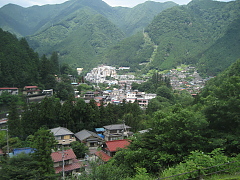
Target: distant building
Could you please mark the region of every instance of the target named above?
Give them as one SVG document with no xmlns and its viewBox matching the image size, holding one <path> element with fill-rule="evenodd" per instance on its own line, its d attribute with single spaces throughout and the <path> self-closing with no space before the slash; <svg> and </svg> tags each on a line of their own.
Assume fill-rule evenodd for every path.
<svg viewBox="0 0 240 180">
<path fill-rule="evenodd" d="M 130 132 L 131 127 L 124 124 L 113 124 L 111 125 L 103 126 L 105 130 L 106 131 L 102 134 L 105 136 L 105 140 L 108 141 L 115 140 L 124 139 L 132 135 L 134 133 Z"/>
<path fill-rule="evenodd" d="M 129 67 L 119 67 L 119 70 L 129 70 L 131 68 Z"/>
<path fill-rule="evenodd" d="M 41 90 L 37 88 L 39 87 L 37 86 L 25 86 L 23 89 L 23 94 L 28 95 L 32 95 L 39 94 Z"/>
<path fill-rule="evenodd" d="M 1 87 L 0 90 L 0 96 L 3 92 L 7 92 L 13 95 L 18 95 L 18 88 L 14 87 Z"/>
<path fill-rule="evenodd" d="M 7 125 L 8 118 L 4 118 L 0 119 L 0 128 L 6 127 Z"/>
<path fill-rule="evenodd" d="M 84 68 L 77 68 L 78 75 L 80 75 L 82 73 L 83 69 Z"/>
</svg>

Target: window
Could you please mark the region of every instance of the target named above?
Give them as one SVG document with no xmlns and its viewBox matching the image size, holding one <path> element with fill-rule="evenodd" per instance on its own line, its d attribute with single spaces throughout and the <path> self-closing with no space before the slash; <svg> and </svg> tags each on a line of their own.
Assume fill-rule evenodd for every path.
<svg viewBox="0 0 240 180">
<path fill-rule="evenodd" d="M 64 137 L 65 141 L 66 139 L 70 139 L 70 135 L 65 135 Z"/>
</svg>

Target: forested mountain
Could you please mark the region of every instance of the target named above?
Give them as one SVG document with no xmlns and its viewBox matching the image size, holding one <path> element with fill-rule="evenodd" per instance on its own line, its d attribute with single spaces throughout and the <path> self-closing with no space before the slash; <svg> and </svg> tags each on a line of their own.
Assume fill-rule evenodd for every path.
<svg viewBox="0 0 240 180">
<path fill-rule="evenodd" d="M 49 55 L 54 51 L 58 52 L 61 63 L 67 63 L 73 67 L 82 67 L 86 70 L 91 68 L 99 64 L 105 64 L 119 66 L 130 66 L 132 71 L 143 70 L 144 73 L 151 69 L 165 70 L 173 68 L 181 64 L 185 64 L 197 66 L 200 72 L 207 75 L 215 75 L 226 68 L 240 57 L 240 38 L 239 34 L 240 18 L 239 12 L 240 4 L 239 0 L 228 2 L 222 2 L 210 0 L 194 0 L 187 5 L 179 6 L 172 2 L 160 3 L 148 1 L 133 8 L 119 7 L 111 7 L 101 0 L 71 0 L 62 4 L 54 5 L 36 6 L 25 8 L 10 4 L 5 6 L 0 9 L 0 27 L 14 33 L 19 36 L 27 36 L 26 38 L 32 48 L 41 55 L 45 54 Z"/>
<path fill-rule="evenodd" d="M 124 65 L 128 65 L 132 63 L 136 67 L 136 63 L 151 62 L 147 64 L 147 69 L 156 68 L 160 70 L 169 69 L 183 63 L 197 65 L 201 71 L 210 75 L 214 75 L 228 67 L 232 63 L 236 61 L 236 59 L 240 57 L 240 51 L 236 50 L 240 48 L 239 37 L 240 39 L 238 28 L 240 24 L 239 10 L 240 6 L 240 1 L 223 2 L 204 0 L 194 0 L 186 6 L 178 6 L 165 10 L 155 17 L 151 24 L 145 28 L 144 34 L 134 37 L 139 39 L 135 45 L 137 48 L 134 52 L 129 46 L 129 42 L 125 40 L 125 42 L 121 42 L 108 51 L 103 58 L 108 64 Z M 125 51 L 125 55 L 130 54 L 138 54 L 144 52 L 143 59 L 140 58 L 134 59 L 138 56 L 120 56 L 122 53 L 121 49 Z M 115 49 L 120 49 L 119 51 Z"/>
<path fill-rule="evenodd" d="M 59 52 L 60 57 L 60 61 L 68 63 L 75 67 L 80 66 L 86 68 L 86 61 L 87 63 L 87 67 L 92 67 L 101 62 L 101 58 L 96 57 L 109 47 L 128 36 L 140 31 L 150 23 L 155 15 L 156 15 L 165 9 L 178 5 L 172 2 L 160 3 L 148 1 L 133 8 L 117 7 L 111 7 L 101 0 L 71 0 L 62 4 L 54 5 L 34 6 L 27 8 L 23 8 L 19 6 L 10 4 L 5 6 L 0 9 L 1 20 L 0 25 L 3 29 L 14 33 L 18 36 L 28 36 L 27 39 L 31 47 L 41 55 L 44 54 L 49 54 L 53 51 Z"/>
<path fill-rule="evenodd" d="M 172 2 L 161 3 L 149 1 L 142 4 L 140 4 L 133 8 L 119 7 L 112 7 L 108 5 L 102 0 L 71 0 L 64 3 L 53 5 L 35 6 L 24 8 L 20 6 L 12 4 L 5 5 L 4 7 L 0 8 L 0 15 L 1 20 L 0 22 L 0 26 L 3 30 L 7 30 L 17 35 L 22 36 L 32 35 L 45 29 L 56 23 L 60 22 L 68 16 L 72 14 L 76 14 L 80 10 L 88 9 L 91 10 L 91 15 L 96 14 L 101 14 L 112 22 L 128 35 L 134 34 L 138 30 L 143 28 L 151 22 L 154 16 L 155 16 L 163 10 L 178 5 Z"/>
<path fill-rule="evenodd" d="M 29 46 L 26 40 L 24 39 L 19 40 L 9 32 L 4 32 L 1 28 L 0 31 L 0 79 L 1 79 L 0 83 L 0 87 L 8 86 L 11 87 L 23 87 L 24 85 L 31 84 L 37 84 L 39 81 L 39 76 L 38 72 L 40 63 L 39 60 L 38 54 L 33 51 Z"/>
<path fill-rule="evenodd" d="M 81 67 L 88 67 L 86 66 L 94 67 L 94 65 L 98 64 L 96 56 L 100 53 L 107 47 L 111 45 L 124 38 L 124 33 L 119 29 L 112 23 L 107 19 L 101 15 L 97 14 L 92 16 L 91 11 L 87 8 L 84 10 L 82 10 L 73 15 L 67 16 L 66 19 L 48 28 L 41 33 L 32 36 L 27 38 L 30 44 L 35 50 L 41 54 L 45 53 L 48 54 L 55 50 L 59 52 L 61 60 L 70 64 L 81 65 Z"/>
</svg>

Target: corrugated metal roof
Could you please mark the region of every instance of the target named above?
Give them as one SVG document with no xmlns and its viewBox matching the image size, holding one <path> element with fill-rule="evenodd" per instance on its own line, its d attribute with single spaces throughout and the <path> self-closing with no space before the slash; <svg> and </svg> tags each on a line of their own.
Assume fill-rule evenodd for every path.
<svg viewBox="0 0 240 180">
<path fill-rule="evenodd" d="M 111 125 L 103 126 L 105 129 L 110 130 L 124 129 L 124 128 L 128 129 L 132 128 L 131 127 L 124 124 L 113 124 Z"/>
<path fill-rule="evenodd" d="M 75 134 L 66 128 L 62 127 L 58 127 L 56 128 L 50 129 L 50 130 L 54 135 L 54 136 L 69 135 Z"/>
<path fill-rule="evenodd" d="M 75 138 L 76 137 L 80 140 L 82 141 L 90 137 L 92 137 L 92 136 L 102 140 L 102 138 L 95 133 L 87 130 L 83 130 L 75 134 Z"/>
</svg>

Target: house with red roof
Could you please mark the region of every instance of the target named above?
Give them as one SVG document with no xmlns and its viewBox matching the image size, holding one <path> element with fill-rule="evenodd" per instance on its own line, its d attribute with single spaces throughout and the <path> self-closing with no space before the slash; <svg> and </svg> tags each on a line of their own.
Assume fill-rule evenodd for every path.
<svg viewBox="0 0 240 180">
<path fill-rule="evenodd" d="M 1 87 L 0 90 L 0 96 L 3 92 L 7 92 L 13 95 L 18 95 L 18 88 L 14 87 Z"/>
<path fill-rule="evenodd" d="M 50 154 L 54 163 L 54 167 L 55 171 L 56 174 L 62 172 L 63 172 L 64 169 L 65 174 L 73 174 L 79 171 L 80 168 L 83 167 L 83 163 L 78 160 L 77 159 L 75 154 L 73 150 L 71 149 L 66 149 L 68 150 L 54 152 Z"/>
<path fill-rule="evenodd" d="M 25 86 L 23 89 L 23 94 L 27 95 L 31 95 L 38 94 L 42 91 L 39 89 L 38 90 L 38 86 Z"/>
<path fill-rule="evenodd" d="M 106 141 L 105 144 L 102 145 L 102 149 L 101 151 L 97 151 L 95 154 L 96 156 L 105 162 L 111 159 L 119 149 L 127 148 L 128 145 L 130 145 L 130 141 L 126 139 L 121 139 L 123 140 L 116 140 L 110 141 Z"/>
</svg>

